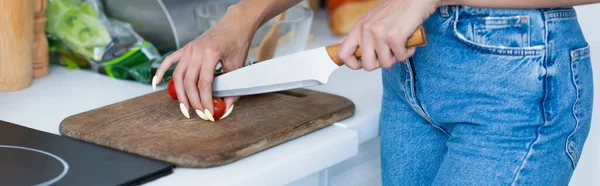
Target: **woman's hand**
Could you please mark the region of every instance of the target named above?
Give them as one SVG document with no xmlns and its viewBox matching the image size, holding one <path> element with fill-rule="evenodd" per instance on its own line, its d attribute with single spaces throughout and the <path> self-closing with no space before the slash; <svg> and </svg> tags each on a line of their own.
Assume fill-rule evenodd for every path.
<svg viewBox="0 0 600 186">
<path fill-rule="evenodd" d="M 192 41 L 182 48 L 167 56 L 158 69 L 153 80 L 153 85 L 159 84 L 165 73 L 173 64 L 178 63 L 178 64 L 173 74 L 173 78 L 178 99 L 182 113 L 188 118 L 190 105 L 203 120 L 214 113 L 212 94 L 212 84 L 215 68 L 219 62 L 222 66 L 225 73 L 243 67 L 245 61 L 247 56 L 249 45 L 256 29 L 254 24 L 248 23 L 240 23 L 239 17 L 228 12 L 216 25 Z M 224 98 L 227 111 L 239 97 Z"/>
<path fill-rule="evenodd" d="M 403 62 L 415 53 L 415 48 L 406 48 L 406 42 L 410 36 L 436 9 L 441 0 L 384 0 L 372 9 L 355 23 L 349 33 L 343 40 L 338 55 L 343 62 L 350 68 L 356 70 L 363 68 L 368 71 L 371 71 L 381 67 L 386 68 L 390 68 L 397 62 Z M 361 59 L 357 59 L 353 54 L 356 50 L 360 45 Z"/>
<path fill-rule="evenodd" d="M 188 44 L 167 57 L 162 63 L 156 73 L 151 85 L 156 86 L 163 77 L 165 72 L 175 63 L 179 63 L 176 68 L 173 74 L 173 78 L 177 95 L 182 113 L 188 118 L 190 118 L 189 113 L 190 104 L 202 119 L 211 118 L 214 112 L 214 108 L 212 96 L 212 85 L 214 74 L 214 70 L 219 62 L 222 66 L 225 73 L 242 67 L 247 57 L 248 49 L 255 32 L 260 26 L 273 17 L 302 0 L 243 0 L 238 3 L 229 7 L 226 14 L 216 25 Z M 224 98 L 226 110 L 230 110 L 234 103 L 239 97 Z"/>
</svg>

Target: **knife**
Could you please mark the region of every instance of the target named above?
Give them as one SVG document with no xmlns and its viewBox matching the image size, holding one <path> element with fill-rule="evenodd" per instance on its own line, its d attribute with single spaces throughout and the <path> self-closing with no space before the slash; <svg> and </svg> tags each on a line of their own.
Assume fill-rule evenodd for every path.
<svg viewBox="0 0 600 186">
<path fill-rule="evenodd" d="M 336 44 L 287 55 L 270 59 L 223 74 L 214 78 L 212 86 L 212 93 L 214 97 L 225 97 L 249 95 L 281 91 L 292 89 L 326 84 L 333 71 L 343 64 L 337 55 L 339 49 L 342 44 Z M 407 41 L 406 47 L 415 47 L 427 44 L 427 36 L 423 27 L 419 26 Z M 354 54 L 357 58 L 361 58 L 360 48 Z"/>
</svg>

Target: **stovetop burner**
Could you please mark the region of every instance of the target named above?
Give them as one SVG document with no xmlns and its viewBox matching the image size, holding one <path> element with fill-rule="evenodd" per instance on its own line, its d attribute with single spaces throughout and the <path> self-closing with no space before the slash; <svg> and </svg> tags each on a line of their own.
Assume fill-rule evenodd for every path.
<svg viewBox="0 0 600 186">
<path fill-rule="evenodd" d="M 10 180 L 11 184 L 20 185 L 36 185 L 43 186 L 50 185 L 57 182 L 65 176 L 69 170 L 69 166 L 67 162 L 61 158 L 51 153 L 44 151 L 27 147 L 4 145 L 0 145 L 0 173 L 0 180 Z M 34 176 L 26 177 L 17 175 L 36 175 Z"/>
<path fill-rule="evenodd" d="M 108 185 L 139 185 L 172 173 L 174 165 L 103 147 L 64 137 L 5 122 L 0 120 L 0 186 L 9 185 L 39 185 L 43 186 L 50 185 L 54 186 L 71 185 L 101 186 Z"/>
</svg>

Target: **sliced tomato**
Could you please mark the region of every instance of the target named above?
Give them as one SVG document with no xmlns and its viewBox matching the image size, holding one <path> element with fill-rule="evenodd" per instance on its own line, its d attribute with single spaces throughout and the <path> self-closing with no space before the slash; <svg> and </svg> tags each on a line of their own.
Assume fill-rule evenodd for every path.
<svg viewBox="0 0 600 186">
<path fill-rule="evenodd" d="M 327 10 L 330 14 L 334 12 L 334 10 L 343 4 L 350 2 L 354 2 L 361 1 L 363 0 L 327 0 L 326 3 L 326 8 Z"/>
<path fill-rule="evenodd" d="M 218 120 L 225 114 L 226 110 L 226 106 L 223 100 L 219 98 L 213 98 L 213 102 L 214 108 L 213 118 L 214 118 L 216 122 Z"/>
<path fill-rule="evenodd" d="M 177 94 L 174 83 L 174 81 L 175 80 L 171 79 L 168 84 L 168 92 L 171 97 L 176 100 L 178 99 Z"/>
<path fill-rule="evenodd" d="M 212 101 L 213 101 L 214 109 L 213 117 L 216 122 L 218 120 L 225 114 L 226 110 L 226 106 L 223 100 L 219 98 L 213 98 Z M 168 84 L 168 92 L 171 97 L 176 100 L 177 100 L 177 93 L 175 88 L 174 81 L 175 80 L 171 79 Z"/>
</svg>

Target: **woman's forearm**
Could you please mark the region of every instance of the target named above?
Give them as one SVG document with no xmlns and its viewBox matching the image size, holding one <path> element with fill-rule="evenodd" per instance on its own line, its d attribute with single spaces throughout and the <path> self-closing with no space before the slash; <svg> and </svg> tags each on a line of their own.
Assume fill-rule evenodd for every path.
<svg viewBox="0 0 600 186">
<path fill-rule="evenodd" d="M 476 7 L 497 8 L 546 8 L 555 7 L 574 6 L 579 5 L 596 3 L 600 3 L 600 0 L 442 0 L 442 5 L 463 5 Z"/>
<path fill-rule="evenodd" d="M 246 24 L 254 29 L 256 29 L 280 13 L 302 1 L 300 0 L 243 0 L 238 3 L 229 7 L 227 11 L 226 16 L 228 19 L 232 19 L 239 24 Z"/>
</svg>

